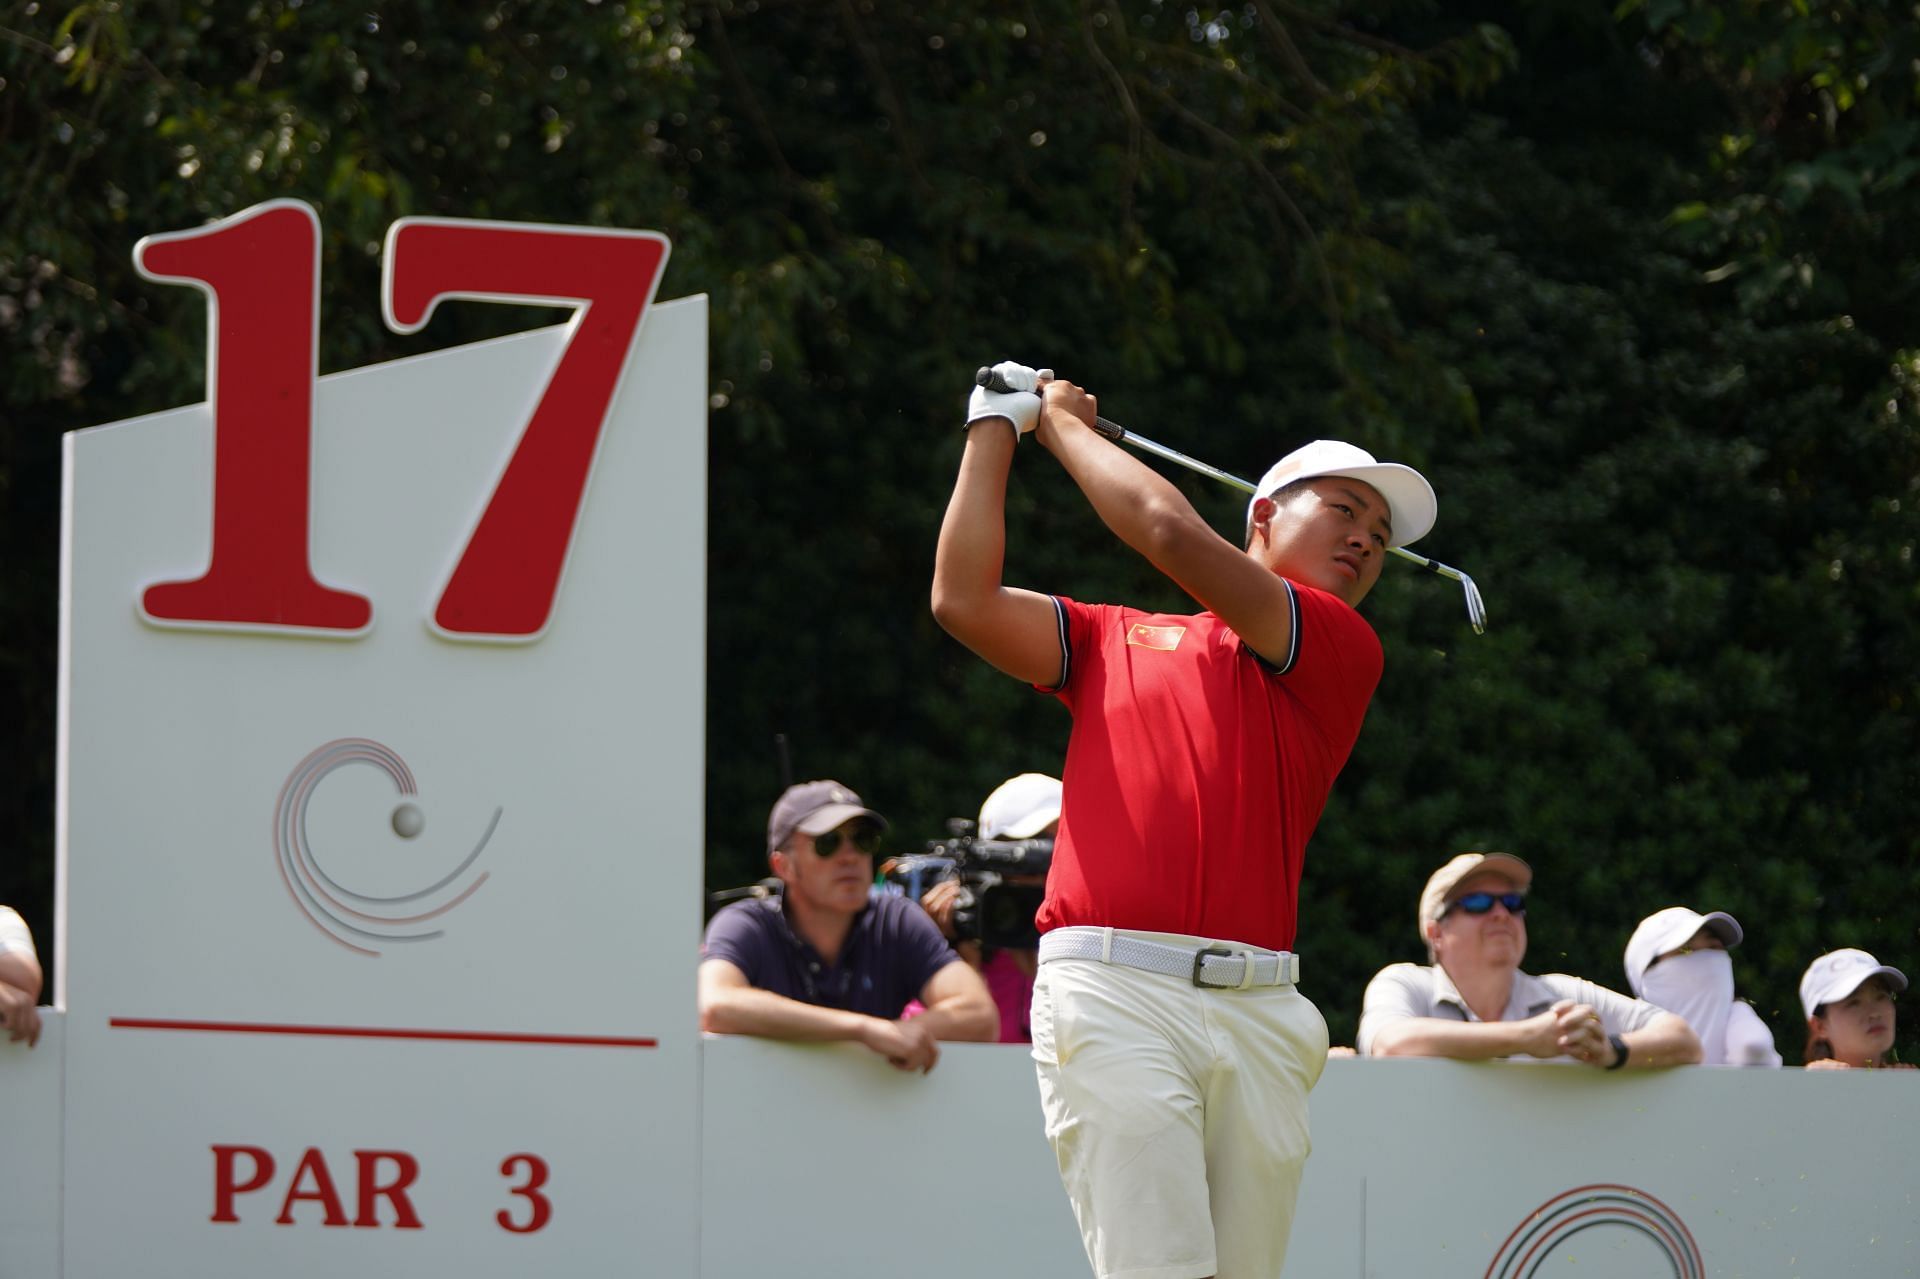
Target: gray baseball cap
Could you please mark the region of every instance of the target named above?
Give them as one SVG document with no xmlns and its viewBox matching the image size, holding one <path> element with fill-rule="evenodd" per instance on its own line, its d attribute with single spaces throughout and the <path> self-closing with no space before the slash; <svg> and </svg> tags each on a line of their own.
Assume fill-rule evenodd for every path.
<svg viewBox="0 0 1920 1279">
<path fill-rule="evenodd" d="M 865 806 L 858 795 L 836 781 L 817 780 L 791 785 L 776 802 L 771 811 L 768 828 L 768 852 L 781 848 L 796 830 L 811 835 L 820 835 L 834 829 L 852 817 L 865 816 L 884 830 L 890 825 L 883 816 Z"/>
</svg>

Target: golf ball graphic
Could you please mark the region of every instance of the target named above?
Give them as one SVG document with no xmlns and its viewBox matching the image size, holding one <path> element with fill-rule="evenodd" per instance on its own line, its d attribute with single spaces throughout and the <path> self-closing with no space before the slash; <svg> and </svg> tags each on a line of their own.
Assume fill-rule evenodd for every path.
<svg viewBox="0 0 1920 1279">
<path fill-rule="evenodd" d="M 391 825 L 396 834 L 405 839 L 415 838 L 424 830 L 425 824 L 424 814 L 417 805 L 410 803 L 402 803 L 394 809 L 391 818 Z"/>
<path fill-rule="evenodd" d="M 407 763 L 392 749 L 371 739 L 349 738 L 327 742 L 300 761 L 282 786 L 274 810 L 274 846 L 279 873 L 294 903 L 323 934 L 344 948 L 377 957 L 383 944 L 425 942 L 444 935 L 443 918 L 480 888 L 490 875 L 476 866 L 503 814 L 497 806 L 470 846 L 455 844 L 455 853 L 435 856 L 434 840 L 396 860 L 401 841 L 416 842 L 427 828 L 426 806 L 419 802 L 417 781 Z M 383 776 L 399 800 L 383 812 L 392 835 L 379 832 L 377 815 L 364 812 L 368 784 L 378 787 L 378 779 L 356 778 L 357 788 L 342 780 L 332 798 L 336 809 L 342 802 L 368 819 L 350 826 L 352 848 L 343 848 L 339 822 L 320 824 L 332 846 L 315 848 L 315 815 L 326 804 L 315 805 L 325 781 L 346 769 L 370 769 Z M 381 852 L 380 838 L 392 854 Z"/>
</svg>

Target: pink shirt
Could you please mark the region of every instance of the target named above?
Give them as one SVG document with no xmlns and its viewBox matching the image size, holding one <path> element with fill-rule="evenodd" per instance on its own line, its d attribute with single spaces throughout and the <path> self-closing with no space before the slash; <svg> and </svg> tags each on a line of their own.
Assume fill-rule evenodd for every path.
<svg viewBox="0 0 1920 1279">
<path fill-rule="evenodd" d="M 1034 979 L 1006 949 L 993 951 L 979 970 L 1000 1015 L 1000 1031 L 997 1043 L 1031 1043 L 1030 1008 Z M 902 1015 L 902 1021 L 925 1013 L 925 1006 L 916 1000 L 908 1005 Z"/>
<path fill-rule="evenodd" d="M 981 969 L 981 975 L 1000 1013 L 1000 1033 L 998 1043 L 1031 1043 L 1029 1016 L 1034 981 L 1031 974 L 1025 970 L 1009 951 L 1002 949 L 993 952 L 985 961 Z"/>
</svg>

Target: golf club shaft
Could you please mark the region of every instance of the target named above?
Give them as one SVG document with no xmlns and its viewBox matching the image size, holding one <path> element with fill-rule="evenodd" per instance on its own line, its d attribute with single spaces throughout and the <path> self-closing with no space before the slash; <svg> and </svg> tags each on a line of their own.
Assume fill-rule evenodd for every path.
<svg viewBox="0 0 1920 1279">
<path fill-rule="evenodd" d="M 1094 429 L 1104 437 L 1116 443 L 1122 443 L 1209 477 L 1251 495 L 1256 492 L 1256 486 L 1248 481 L 1139 435 L 1104 417 L 1095 417 Z M 1466 578 L 1460 571 L 1397 546 L 1388 548 L 1390 552 L 1433 573 L 1462 583 Z M 976 384 L 999 393 L 1017 390 L 988 368 L 984 367 L 977 371 Z"/>
</svg>

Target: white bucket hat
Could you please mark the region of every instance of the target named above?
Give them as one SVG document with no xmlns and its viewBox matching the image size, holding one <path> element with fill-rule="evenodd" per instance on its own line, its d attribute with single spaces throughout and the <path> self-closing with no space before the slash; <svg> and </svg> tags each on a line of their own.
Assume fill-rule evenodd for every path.
<svg viewBox="0 0 1920 1279">
<path fill-rule="evenodd" d="M 1869 953 L 1855 948 L 1843 948 L 1819 957 L 1807 969 L 1800 984 L 1799 993 L 1806 1017 L 1811 1019 L 1820 1006 L 1847 998 L 1868 979 L 1877 975 L 1885 977 L 1895 994 L 1906 990 L 1908 981 L 1904 974 L 1891 966 L 1881 964 Z"/>
<path fill-rule="evenodd" d="M 1710 928 L 1730 950 L 1743 940 L 1743 931 L 1737 921 L 1726 912 L 1713 912 L 1703 915 L 1687 907 L 1675 906 L 1663 909 L 1644 919 L 1635 930 L 1626 946 L 1624 964 L 1630 987 L 1635 996 L 1644 998 L 1644 981 L 1646 972 L 1656 958 L 1683 945 L 1704 927 Z"/>
<path fill-rule="evenodd" d="M 1391 546 L 1407 546 L 1429 532 L 1437 517 L 1437 499 L 1428 481 L 1417 471 L 1403 464 L 1377 461 L 1373 455 L 1347 442 L 1332 440 L 1315 440 L 1281 458 L 1261 477 L 1247 511 L 1247 535 L 1252 531 L 1254 504 L 1298 480 L 1330 476 L 1348 477 L 1363 481 L 1375 489 L 1388 503 L 1392 528 Z"/>
</svg>

